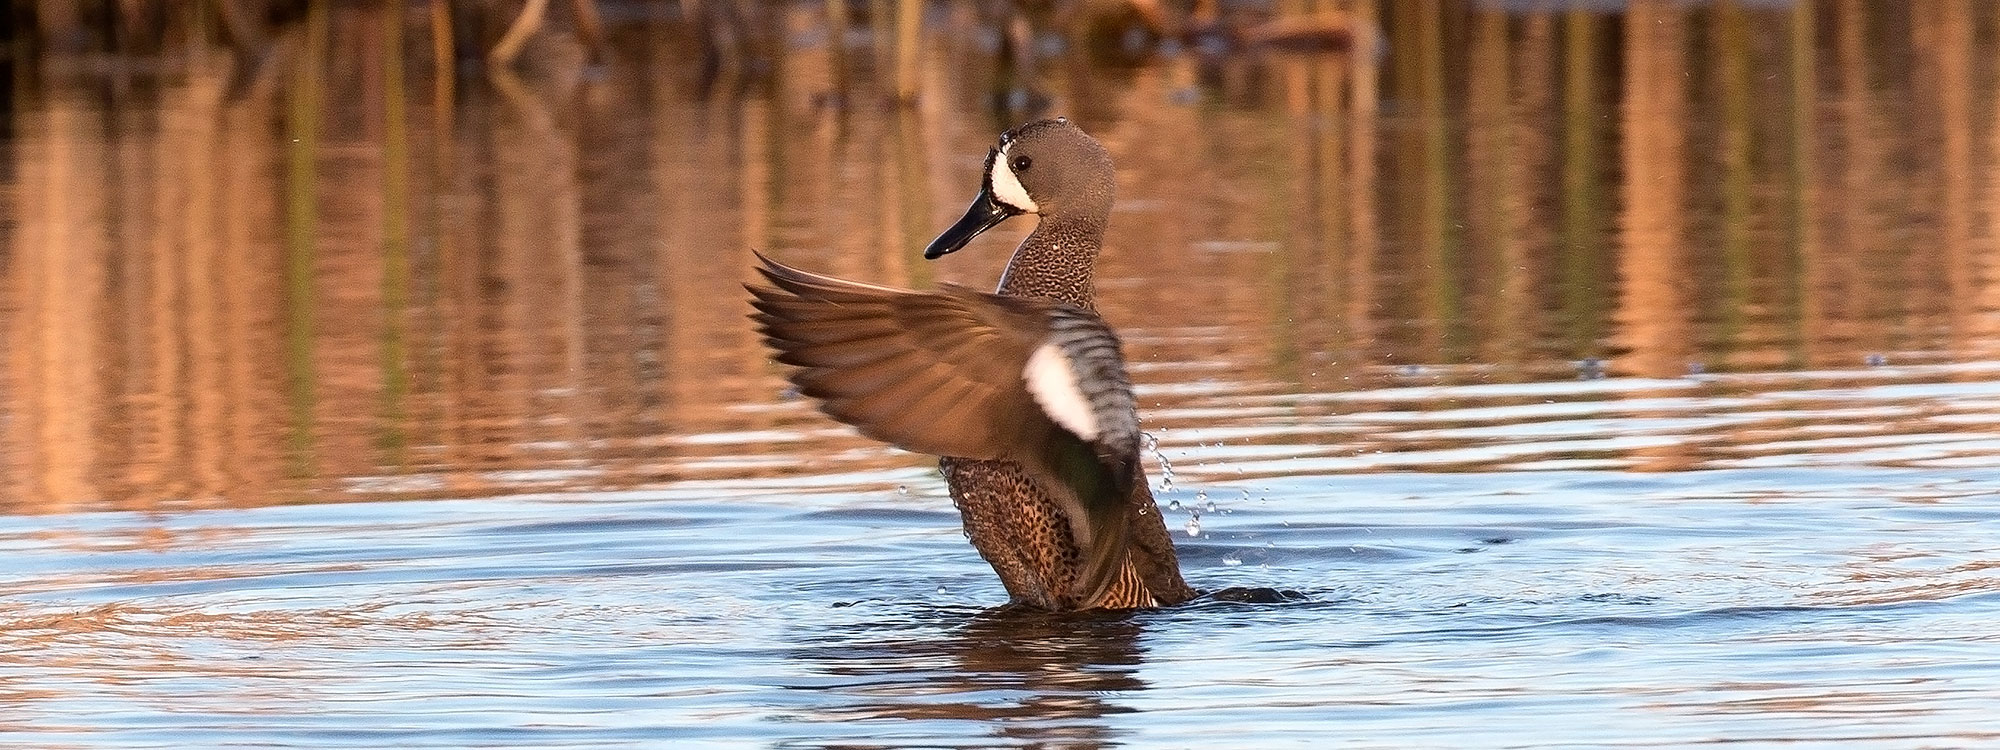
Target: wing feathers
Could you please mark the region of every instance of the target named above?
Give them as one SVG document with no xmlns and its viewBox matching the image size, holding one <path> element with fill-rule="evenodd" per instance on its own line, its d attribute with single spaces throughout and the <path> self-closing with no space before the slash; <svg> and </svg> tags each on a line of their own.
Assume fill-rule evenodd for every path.
<svg viewBox="0 0 2000 750">
<path fill-rule="evenodd" d="M 835 279 L 785 266 L 760 255 L 758 272 L 771 286 L 747 285 L 756 312 L 750 315 L 781 363 L 797 367 L 789 376 L 805 395 L 821 400 L 823 411 L 869 436 L 912 451 L 967 458 L 1012 460 L 1029 470 L 1069 510 L 1076 539 L 1085 552 L 1076 593 L 1084 603 L 1105 593 L 1124 568 L 1129 536 L 1127 500 L 1136 484 L 1138 451 L 1135 409 L 1115 335 L 1092 313 L 1049 300 L 1000 296 L 948 285 L 927 293 Z M 1066 409 L 1087 409 L 1092 421 L 1069 417 L 1075 425 L 1102 425 L 1081 434 L 1059 424 L 1030 391 L 1027 368 L 1034 351 L 1053 346 L 1075 394 L 1062 400 Z"/>
<path fill-rule="evenodd" d="M 1137 453 L 1134 408 L 1115 337 L 1094 314 L 1047 300 L 998 296 L 947 285 L 934 292 L 919 292 L 833 278 L 786 266 L 759 255 L 758 273 L 774 286 L 746 285 L 753 296 L 754 320 L 782 363 L 802 368 L 791 376 L 805 394 L 826 401 L 829 412 L 884 440 L 910 449 L 951 447 L 967 458 L 993 452 L 992 445 L 975 451 L 968 441 L 1040 434 L 1024 422 L 1054 422 L 1028 390 L 1023 371 L 1033 352 L 1047 343 L 1060 348 L 1095 422 L 1109 426 L 1102 438 L 1092 430 L 1077 436 L 1117 454 Z M 979 430 L 952 423 L 969 421 L 1006 428 Z M 948 406 L 951 421 L 924 417 Z M 1024 450 L 1028 446 L 1003 446 L 999 450 Z"/>
</svg>

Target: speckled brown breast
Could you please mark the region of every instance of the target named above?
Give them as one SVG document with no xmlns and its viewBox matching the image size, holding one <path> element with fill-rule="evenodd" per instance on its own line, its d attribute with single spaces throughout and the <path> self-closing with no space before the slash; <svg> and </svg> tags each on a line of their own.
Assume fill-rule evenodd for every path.
<svg viewBox="0 0 2000 750">
<path fill-rule="evenodd" d="M 1014 604 L 1053 610 L 1092 608 L 1138 608 L 1181 603 L 1196 594 L 1182 579 L 1167 529 L 1142 480 L 1129 506 L 1133 537 L 1127 561 L 1115 584 L 1095 601 L 1079 601 L 1075 590 L 1083 555 L 1054 499 L 1036 485 L 1026 470 L 1010 461 L 945 458 L 939 462 L 971 543 L 997 572 Z"/>
</svg>

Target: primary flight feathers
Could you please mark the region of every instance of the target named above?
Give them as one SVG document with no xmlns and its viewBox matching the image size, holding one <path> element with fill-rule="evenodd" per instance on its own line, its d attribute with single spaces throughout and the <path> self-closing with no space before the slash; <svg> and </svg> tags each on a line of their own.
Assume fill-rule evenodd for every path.
<svg viewBox="0 0 2000 750">
<path fill-rule="evenodd" d="M 779 362 L 797 367 L 789 376 L 803 394 L 821 400 L 824 412 L 873 438 L 913 451 L 949 457 L 1015 461 L 1062 511 L 1081 556 L 1076 589 L 1080 603 L 1097 601 L 1125 570 L 1131 521 L 1127 505 L 1141 476 L 1135 406 L 1115 336 L 1094 313 L 1049 299 L 1001 296 L 948 285 L 934 291 L 910 291 L 826 277 L 785 266 L 759 254 L 759 272 L 772 286 L 745 285 L 753 295 L 754 318 Z"/>
<path fill-rule="evenodd" d="M 1028 443 L 1046 439 L 1046 430 L 1056 427 L 1111 454 L 1137 453 L 1135 409 L 1115 337 L 1095 314 L 1051 300 L 1000 296 L 946 284 L 935 291 L 911 291 L 832 278 L 789 267 L 758 254 L 760 272 L 773 286 L 750 286 L 760 332 L 777 352 L 776 361 L 801 368 L 790 377 L 804 395 L 823 400 L 826 412 L 871 437 L 917 452 L 971 458 L 1018 458 L 1037 449 Z"/>
</svg>

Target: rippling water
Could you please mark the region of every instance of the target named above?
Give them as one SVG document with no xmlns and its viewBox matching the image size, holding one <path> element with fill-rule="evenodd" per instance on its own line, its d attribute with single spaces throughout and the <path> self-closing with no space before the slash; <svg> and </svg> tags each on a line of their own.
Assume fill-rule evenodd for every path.
<svg viewBox="0 0 2000 750">
<path fill-rule="evenodd" d="M 601 746 L 991 746 L 1318 746 L 1337 737 L 1354 746 L 1684 745 L 1710 741 L 1972 746 L 2000 741 L 1991 698 L 2000 692 L 2000 570 L 1992 555 L 2000 471 L 1808 467 L 1645 474 L 1610 471 L 1407 473 L 1208 483 L 1198 539 L 1176 533 L 1191 580 L 1201 585 L 1300 588 L 1311 600 L 1279 604 L 1198 603 L 1162 612 L 1059 618 L 988 612 L 1005 594 L 961 539 L 939 482 L 912 476 L 909 492 L 815 492 L 781 483 L 418 503 L 312 505 L 155 516 L 115 513 L 7 520 L 0 537 L 15 572 L 4 582 L 6 745 Z"/>
<path fill-rule="evenodd" d="M 1019 20 L 977 2 L 925 6 L 913 106 L 891 106 L 893 29 L 873 5 L 830 34 L 822 4 L 747 4 L 744 17 L 683 17 L 677 5 L 607 2 L 612 54 L 597 63 L 559 25 L 533 41 L 517 72 L 438 77 L 428 17 L 324 4 L 272 28 L 271 57 L 249 66 L 182 20 L 167 54 L 7 56 L 10 123 L 2 139 L 0 477 L 0 747 L 1420 747 L 1747 746 L 1969 747 L 2000 744 L 2000 115 L 2000 25 L 1968 2 L 1632 3 L 1551 10 L 1527 3 L 1335 3 L 1381 31 L 1379 54 L 1090 37 L 1062 13 Z M 915 253 L 971 199 L 981 157 L 999 128 L 1042 114 L 1067 114 L 1104 139 L 1120 166 L 1121 195 L 1100 277 L 1101 308 L 1125 339 L 1154 447 L 1148 466 L 1193 585 L 1299 591 L 1285 603 L 1213 601 L 1142 613 L 1051 617 L 994 610 L 1006 594 L 967 543 L 931 461 L 869 443 L 790 396 L 742 317 L 748 251 L 883 284 L 992 283 L 1019 225 L 935 264 Z"/>
</svg>

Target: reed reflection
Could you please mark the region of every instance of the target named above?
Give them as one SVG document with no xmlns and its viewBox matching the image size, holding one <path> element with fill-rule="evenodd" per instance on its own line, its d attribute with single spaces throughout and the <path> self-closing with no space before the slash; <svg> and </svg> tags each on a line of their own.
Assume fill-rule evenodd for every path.
<svg viewBox="0 0 2000 750">
<path fill-rule="evenodd" d="M 99 114 L 84 91 L 55 89 L 23 117 L 13 197 L 17 216 L 9 265 L 12 309 L 9 343 L 12 418 L 6 420 L 13 449 L 7 453 L 20 476 L 25 495 L 52 511 L 70 510 L 103 496 L 105 477 L 100 474 L 105 455 L 118 444 L 110 418 L 116 389 L 106 370 L 116 348 L 106 341 L 112 333 L 107 289 L 112 280 L 110 220 L 113 173 L 113 145 L 96 136 Z"/>
<path fill-rule="evenodd" d="M 1688 157 L 1683 124 L 1687 116 L 1685 15 L 1669 3 L 1636 2 L 1626 11 L 1627 46 L 1625 98 L 1620 115 L 1623 214 L 1620 223 L 1620 290 L 1618 318 L 1622 348 L 1629 352 L 1622 362 L 1635 373 L 1652 377 L 1668 377 L 1683 373 L 1692 352 L 1685 271 L 1689 264 L 1685 245 Z"/>
<path fill-rule="evenodd" d="M 1040 114 L 1072 114 L 1112 148 L 1122 180 L 1098 294 L 1147 387 L 1147 420 L 1172 444 L 1199 429 L 1236 430 L 1261 450 L 1317 457 L 1499 446 L 1512 438 L 1441 439 L 1354 416 L 1403 402 L 1342 398 L 1373 388 L 1828 369 L 1832 382 L 1929 382 L 1947 394 L 1905 404 L 1921 412 L 1962 411 L 1952 392 L 1981 371 L 1920 368 L 1991 361 L 2000 350 L 1999 190 L 1988 178 L 2000 153 L 1993 23 L 1970 2 L 1632 3 L 1620 14 L 1443 0 L 1431 4 L 1279 3 L 1274 13 L 1340 11 L 1356 31 L 1352 47 L 1302 52 L 1239 42 L 1124 48 L 1059 43 L 1103 24 L 1055 12 L 952 3 L 912 24 L 887 3 L 777 4 L 611 23 L 604 63 L 558 25 L 527 41 L 513 66 L 463 77 L 457 51 L 481 48 L 447 9 L 420 16 L 325 2 L 254 34 L 266 58 L 190 31 L 187 44 L 142 52 L 152 74 L 112 76 L 53 46 L 20 64 L 6 149 L 6 390 L 0 401 L 0 450 L 14 511 L 454 496 L 831 475 L 888 487 L 927 464 L 836 429 L 785 391 L 744 320 L 739 284 L 752 248 L 822 272 L 898 285 L 993 284 L 1013 236 L 995 236 L 941 263 L 919 261 L 915 247 L 948 222 L 997 127 Z M 1753 437 L 1686 433 L 1671 448 L 1619 448 L 1589 458 L 1667 469 L 1713 466 Z M 1782 387 L 1683 381 L 1703 398 Z M 1914 434 L 1945 428 L 1919 420 L 1862 426 Z M 1511 459 L 1480 457 L 1448 468 L 1509 468 Z"/>
</svg>

